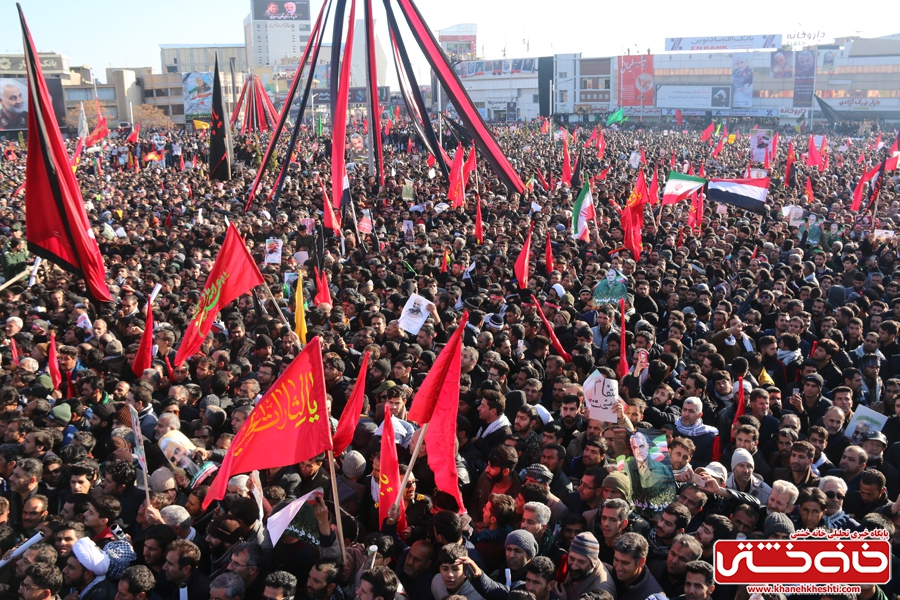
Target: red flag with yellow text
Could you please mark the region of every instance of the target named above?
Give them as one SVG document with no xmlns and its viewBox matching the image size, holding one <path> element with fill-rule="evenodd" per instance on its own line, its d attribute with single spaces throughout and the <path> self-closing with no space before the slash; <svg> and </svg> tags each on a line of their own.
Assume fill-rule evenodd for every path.
<svg viewBox="0 0 900 600">
<path fill-rule="evenodd" d="M 213 501 L 224 498 L 229 480 L 233 475 L 297 464 L 332 449 L 331 428 L 329 416 L 326 411 L 326 391 L 320 338 L 315 335 L 271 387 L 253 410 L 237 433 L 203 502 L 204 509 Z"/>
<path fill-rule="evenodd" d="M 396 502 L 401 493 L 400 486 L 402 482 L 399 471 L 399 462 L 396 445 L 396 441 L 390 407 L 387 403 L 384 408 L 384 417 L 381 442 L 379 484 L 379 498 L 378 505 L 379 521 L 378 525 L 380 530 L 391 506 Z M 397 525 L 398 532 L 406 530 L 406 520 L 403 502 L 401 500 L 399 519 Z"/>
<path fill-rule="evenodd" d="M 210 330 L 219 310 L 254 287 L 264 283 L 264 279 L 239 233 L 233 224 L 229 224 L 226 237 L 202 291 L 200 300 L 184 334 L 175 359 L 175 364 L 180 365 L 199 350 Z"/>
</svg>

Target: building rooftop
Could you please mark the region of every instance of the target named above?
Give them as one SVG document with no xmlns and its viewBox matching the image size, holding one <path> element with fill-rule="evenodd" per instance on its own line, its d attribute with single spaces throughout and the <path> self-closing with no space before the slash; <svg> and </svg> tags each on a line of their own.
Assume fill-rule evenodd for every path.
<svg viewBox="0 0 900 600">
<path fill-rule="evenodd" d="M 209 48 L 213 47 L 218 48 L 227 48 L 244 47 L 245 43 L 232 43 L 214 44 L 158 44 L 161 49 L 193 48 Z"/>
</svg>

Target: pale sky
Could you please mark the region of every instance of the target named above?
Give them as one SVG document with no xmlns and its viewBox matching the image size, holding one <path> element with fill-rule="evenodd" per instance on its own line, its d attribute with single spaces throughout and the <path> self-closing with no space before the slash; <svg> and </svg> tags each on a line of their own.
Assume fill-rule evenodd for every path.
<svg viewBox="0 0 900 600">
<path fill-rule="evenodd" d="M 665 37 L 785 34 L 801 31 L 824 32 L 828 42 L 836 36 L 861 35 L 871 38 L 900 32 L 900 26 L 890 24 L 890 19 L 872 19 L 871 11 L 823 9 L 823 3 L 804 0 L 787 3 L 782 0 L 756 0 L 750 3 L 725 3 L 718 0 L 697 0 L 688 4 L 646 0 L 638 3 L 573 0 L 536 1 L 484 0 L 418 0 L 418 7 L 433 31 L 467 22 L 478 24 L 478 52 L 486 58 L 501 58 L 505 46 L 508 58 L 547 56 L 558 53 L 582 53 L 583 57 L 622 55 L 629 46 L 633 52 L 663 52 Z M 106 67 L 152 67 L 155 73 L 160 71 L 160 44 L 243 43 L 243 19 L 250 11 L 250 0 L 154 0 L 150 2 L 33 0 L 21 0 L 38 51 L 67 54 L 71 65 L 90 64 L 103 79 Z M 14 3 L 4 1 L 0 10 L 0 53 L 22 53 L 21 34 Z M 413 43 L 410 53 L 421 83 L 426 83 L 427 63 Z M 388 38 L 382 0 L 373 0 L 382 41 Z M 311 12 L 313 20 L 323 2 L 312 0 Z M 357 0 L 357 15 L 362 14 L 362 0 Z M 413 39 L 406 34 L 407 48 Z"/>
</svg>

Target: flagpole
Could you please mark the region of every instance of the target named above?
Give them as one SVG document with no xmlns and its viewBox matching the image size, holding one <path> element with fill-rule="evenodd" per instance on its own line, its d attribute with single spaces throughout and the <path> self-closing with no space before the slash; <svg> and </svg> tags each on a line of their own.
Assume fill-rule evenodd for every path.
<svg viewBox="0 0 900 600">
<path fill-rule="evenodd" d="M 337 483 L 337 477 L 335 467 L 335 460 L 333 450 L 328 450 L 327 453 L 331 478 L 331 483 L 335 512 L 335 520 L 337 528 L 337 536 L 339 540 L 342 558 L 344 564 L 348 564 L 341 516 Z"/>
<path fill-rule="evenodd" d="M 299 337 L 287 321 L 280 307 L 277 303 L 268 285 L 264 283 L 260 286 L 264 289 L 268 297 L 273 303 L 276 312 L 283 325 L 287 328 L 297 341 L 299 346 L 300 344 Z"/>
<path fill-rule="evenodd" d="M 420 452 L 429 423 L 425 423 L 419 431 L 421 432 L 416 442 L 409 462 L 407 471 L 404 475 L 400 487 L 400 491 L 394 504 L 395 507 L 399 507 L 400 503 L 402 500 L 404 491 L 412 474 L 418 456 Z"/>
</svg>

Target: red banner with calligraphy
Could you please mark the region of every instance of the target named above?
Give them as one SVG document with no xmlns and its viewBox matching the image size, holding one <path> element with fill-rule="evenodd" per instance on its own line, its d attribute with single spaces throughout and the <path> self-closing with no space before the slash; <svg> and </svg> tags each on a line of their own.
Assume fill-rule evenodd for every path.
<svg viewBox="0 0 900 600">
<path fill-rule="evenodd" d="M 220 309 L 254 287 L 264 283 L 262 276 L 243 240 L 234 225 L 229 224 L 227 235 L 213 267 L 206 281 L 199 301 L 179 347 L 175 361 L 175 365 L 181 365 L 201 347 L 213 324 L 216 315 Z"/>
<path fill-rule="evenodd" d="M 654 107 L 654 63 L 652 55 L 628 55 L 618 57 L 619 84 L 618 91 L 618 106 L 623 107 Z"/>
<path fill-rule="evenodd" d="M 204 509 L 213 501 L 224 498 L 229 478 L 236 474 L 249 473 L 254 470 L 282 467 L 308 460 L 332 448 L 331 427 L 326 408 L 326 394 L 320 337 L 314 336 L 258 403 L 236 435 L 204 500 Z"/>
</svg>

